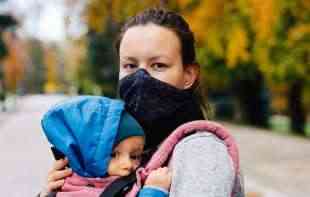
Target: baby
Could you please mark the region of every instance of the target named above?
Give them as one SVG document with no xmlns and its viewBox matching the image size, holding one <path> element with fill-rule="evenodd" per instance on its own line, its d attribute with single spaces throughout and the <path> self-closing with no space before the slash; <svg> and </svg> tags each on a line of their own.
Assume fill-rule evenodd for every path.
<svg viewBox="0 0 310 197">
<path fill-rule="evenodd" d="M 144 148 L 145 138 L 143 130 L 136 120 L 130 114 L 125 111 L 123 102 L 105 97 L 89 96 L 82 96 L 58 105 L 49 110 L 44 116 L 42 120 L 42 128 L 49 141 L 55 148 L 66 156 L 73 171 L 72 176 L 66 178 L 62 188 L 56 193 L 51 191 L 45 190 L 39 196 L 51 196 L 51 192 L 55 196 L 83 196 L 85 197 L 98 196 L 113 182 L 117 179 L 132 174 L 140 165 Z M 139 193 L 138 197 L 149 196 L 167 196 L 171 182 L 171 175 L 167 168 L 161 168 L 152 172 L 145 181 L 145 185 Z"/>
</svg>

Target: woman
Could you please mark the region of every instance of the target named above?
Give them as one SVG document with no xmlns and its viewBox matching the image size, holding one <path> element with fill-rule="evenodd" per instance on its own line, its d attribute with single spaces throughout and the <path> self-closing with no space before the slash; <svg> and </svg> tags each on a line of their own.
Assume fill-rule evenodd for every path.
<svg viewBox="0 0 310 197">
<path fill-rule="evenodd" d="M 140 123 L 146 132 L 146 146 L 151 149 L 155 149 L 171 132 L 180 125 L 190 121 L 204 119 L 201 107 L 203 103 L 199 100 L 195 91 L 199 85 L 200 66 L 196 61 L 194 36 L 185 20 L 179 14 L 161 9 L 149 9 L 130 19 L 123 27 L 116 45 L 119 59 L 119 94 L 126 104 L 126 108 Z M 175 147 L 170 161 L 172 172 L 172 184 L 170 190 L 170 196 L 185 197 L 191 196 L 204 197 L 221 196 L 225 197 L 232 196 L 232 191 L 243 196 L 239 178 L 235 176 L 233 164 L 223 141 L 213 134 L 208 132 L 200 132 L 186 137 Z M 48 175 L 47 192 L 59 188 L 63 183 L 63 178 L 72 174 L 69 169 L 61 170 L 67 165 L 67 160 L 58 160 Z"/>
</svg>

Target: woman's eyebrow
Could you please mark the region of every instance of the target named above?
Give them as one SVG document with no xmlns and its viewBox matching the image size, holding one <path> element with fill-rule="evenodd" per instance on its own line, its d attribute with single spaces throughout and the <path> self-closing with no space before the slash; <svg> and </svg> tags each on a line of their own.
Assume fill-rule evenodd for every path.
<svg viewBox="0 0 310 197">
<path fill-rule="evenodd" d="M 164 58 L 164 59 L 168 59 L 170 58 L 165 55 L 156 55 L 158 56 L 154 56 L 148 59 L 151 61 L 153 61 Z"/>
<path fill-rule="evenodd" d="M 133 62 L 137 62 L 137 59 L 135 57 L 125 56 L 120 58 L 122 59 L 120 60 L 128 60 Z"/>
<path fill-rule="evenodd" d="M 149 59 L 150 62 L 158 61 L 159 59 L 164 60 L 170 61 L 170 58 L 168 56 L 164 55 L 156 55 L 158 56 L 154 56 L 150 58 Z"/>
</svg>

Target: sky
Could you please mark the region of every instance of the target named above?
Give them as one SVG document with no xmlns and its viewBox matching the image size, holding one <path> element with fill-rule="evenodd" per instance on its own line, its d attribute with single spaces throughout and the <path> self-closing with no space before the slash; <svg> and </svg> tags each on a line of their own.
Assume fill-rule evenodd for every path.
<svg viewBox="0 0 310 197">
<path fill-rule="evenodd" d="M 21 22 L 19 30 L 19 34 L 22 36 L 34 37 L 44 41 L 62 41 L 67 37 L 65 36 L 77 37 L 83 34 L 86 30 L 84 25 L 79 20 L 78 16 L 81 11 L 83 7 L 83 0 L 75 0 L 76 4 L 69 9 L 65 5 L 65 0 L 7 0 L 6 4 L 0 2 L 0 11 L 1 13 L 1 8 L 5 9 L 9 9 L 9 11 L 14 13 Z M 66 29 L 64 20 L 66 16 L 69 16 L 70 22 Z"/>
</svg>

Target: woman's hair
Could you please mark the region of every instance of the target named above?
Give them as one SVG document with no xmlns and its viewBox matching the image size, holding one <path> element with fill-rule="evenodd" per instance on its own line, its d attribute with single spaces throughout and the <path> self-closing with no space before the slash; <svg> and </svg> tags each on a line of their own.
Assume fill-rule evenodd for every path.
<svg viewBox="0 0 310 197">
<path fill-rule="evenodd" d="M 175 32 L 180 41 L 181 45 L 181 50 L 182 62 L 184 66 L 189 65 L 195 65 L 199 66 L 196 60 L 195 43 L 194 35 L 190 28 L 188 24 L 183 17 L 175 12 L 171 11 L 161 8 L 151 8 L 137 14 L 129 19 L 123 26 L 117 39 L 115 45 L 118 56 L 119 54 L 120 44 L 125 33 L 130 27 L 141 25 L 145 25 L 151 23 L 163 27 L 165 27 Z M 199 79 L 195 82 L 194 86 L 197 99 L 201 106 L 205 114 L 208 112 L 207 105 L 204 101 L 205 100 L 203 95 L 202 90 Z"/>
<path fill-rule="evenodd" d="M 151 8 L 142 12 L 131 18 L 126 22 L 122 28 L 118 39 L 116 43 L 116 49 L 119 54 L 120 44 L 124 34 L 129 28 L 134 26 L 141 25 L 145 25 L 151 23 L 167 28 L 174 31 L 177 35 L 181 43 L 181 47 L 182 59 L 183 65 L 196 64 L 195 43 L 193 32 L 191 31 L 189 26 L 187 22 L 183 18 L 183 17 L 174 12 L 170 11 L 160 8 Z"/>
</svg>

